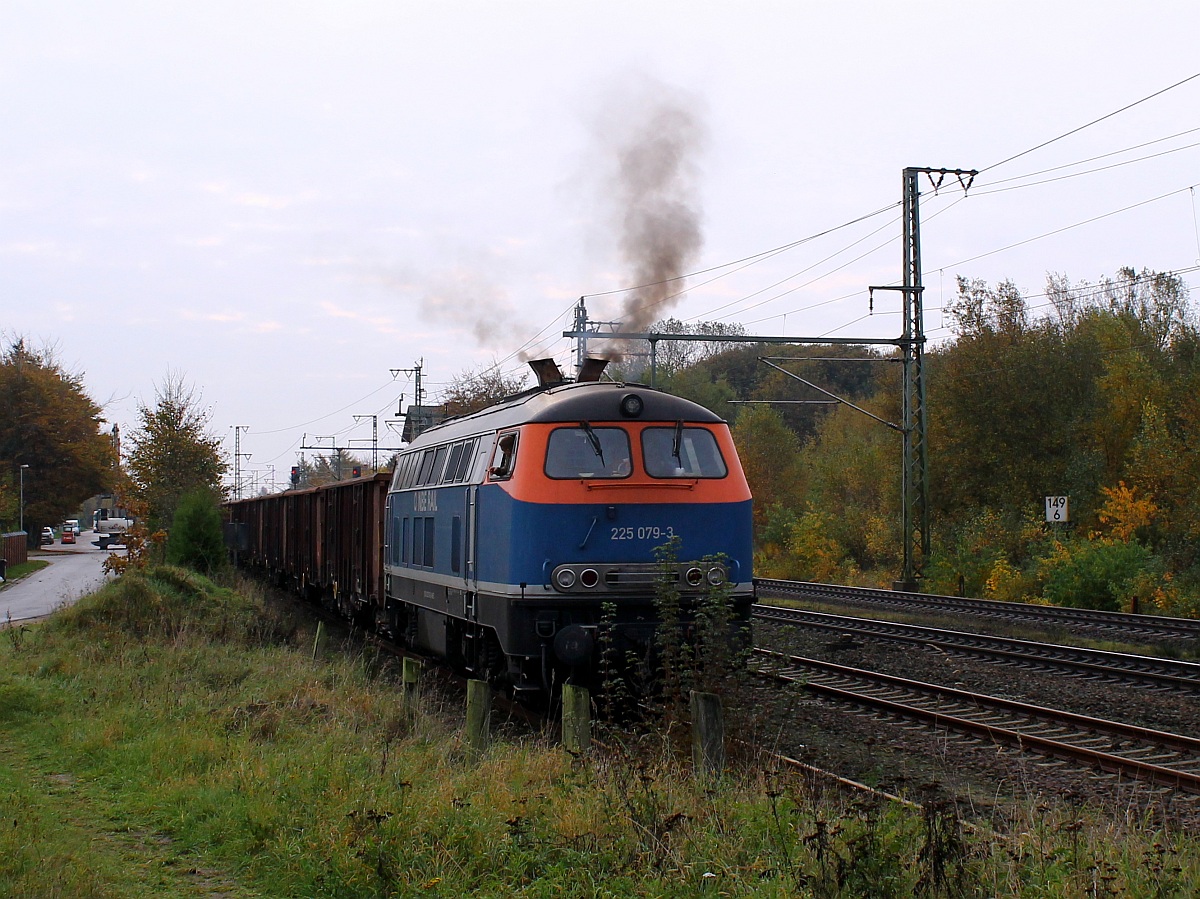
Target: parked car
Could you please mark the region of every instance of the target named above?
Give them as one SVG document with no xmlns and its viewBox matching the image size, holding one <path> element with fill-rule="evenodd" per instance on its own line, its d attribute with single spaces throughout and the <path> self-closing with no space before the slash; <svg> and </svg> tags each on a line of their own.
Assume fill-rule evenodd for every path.
<svg viewBox="0 0 1200 899">
<path fill-rule="evenodd" d="M 76 537 L 74 531 L 68 527 L 64 527 L 60 539 L 62 544 L 72 544 L 76 543 Z"/>
<path fill-rule="evenodd" d="M 53 529 L 47 526 L 42 529 L 41 538 L 41 545 L 49 545 L 53 544 L 55 539 Z"/>
</svg>

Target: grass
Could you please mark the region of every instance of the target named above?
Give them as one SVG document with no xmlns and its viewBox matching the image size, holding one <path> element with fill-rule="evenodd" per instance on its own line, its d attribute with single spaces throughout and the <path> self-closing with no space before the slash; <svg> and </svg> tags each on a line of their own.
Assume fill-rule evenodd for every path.
<svg viewBox="0 0 1200 899">
<path fill-rule="evenodd" d="M 5 575 L 6 583 L 11 583 L 29 575 L 36 571 L 49 566 L 49 561 L 39 559 L 11 565 L 6 567 Z"/>
<path fill-rule="evenodd" d="M 230 589 L 177 569 L 162 567 L 124 577 L 35 627 L 0 634 L 0 895 L 15 897 L 270 896 L 289 897 L 464 896 L 506 897 L 737 896 L 1186 896 L 1200 877 L 1200 848 L 1185 834 L 1137 820 L 1116 822 L 1073 809 L 1033 808 L 1020 812 L 997 833 L 970 834 L 953 809 L 931 799 L 923 812 L 895 805 L 855 802 L 755 763 L 714 783 L 694 779 L 669 738 L 659 733 L 609 733 L 610 752 L 574 758 L 541 737 L 500 739 L 480 758 L 466 750 L 457 711 L 429 693 L 416 710 L 401 709 L 394 662 L 358 647 L 334 647 L 314 660 L 312 636 L 281 616 L 254 589 Z"/>
</svg>

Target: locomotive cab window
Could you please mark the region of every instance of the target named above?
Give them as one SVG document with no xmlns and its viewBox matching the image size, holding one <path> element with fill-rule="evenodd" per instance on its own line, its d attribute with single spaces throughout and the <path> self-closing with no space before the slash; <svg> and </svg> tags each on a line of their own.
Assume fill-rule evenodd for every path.
<svg viewBox="0 0 1200 899">
<path fill-rule="evenodd" d="M 558 428 L 551 432 L 547 447 L 545 470 L 547 476 L 554 479 L 607 478 L 627 478 L 631 472 L 630 444 L 627 432 L 621 428 L 598 427 L 582 422 L 577 428 Z"/>
<path fill-rule="evenodd" d="M 647 475 L 657 478 L 724 478 L 727 473 L 727 468 L 712 432 L 702 428 L 684 427 L 681 422 L 674 427 L 654 427 L 645 429 L 642 434 L 642 448 Z"/>
<path fill-rule="evenodd" d="M 492 481 L 511 479 L 515 466 L 518 438 L 518 432 L 513 431 L 501 434 L 498 439 L 493 455 L 492 465 L 489 471 L 489 476 Z"/>
</svg>

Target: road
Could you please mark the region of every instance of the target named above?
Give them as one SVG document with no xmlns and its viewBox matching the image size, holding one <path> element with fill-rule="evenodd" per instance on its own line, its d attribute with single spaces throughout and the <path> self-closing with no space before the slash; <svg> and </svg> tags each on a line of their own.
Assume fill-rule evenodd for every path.
<svg viewBox="0 0 1200 899">
<path fill-rule="evenodd" d="M 48 566 L 18 581 L 0 585 L 0 627 L 9 620 L 18 621 L 41 617 L 64 605 L 68 605 L 101 586 L 107 577 L 102 570 L 102 564 L 111 551 L 101 551 L 90 543 L 91 533 L 79 534 L 79 542 L 73 545 L 54 544 L 30 553 L 30 560 L 43 559 L 49 562 Z"/>
</svg>

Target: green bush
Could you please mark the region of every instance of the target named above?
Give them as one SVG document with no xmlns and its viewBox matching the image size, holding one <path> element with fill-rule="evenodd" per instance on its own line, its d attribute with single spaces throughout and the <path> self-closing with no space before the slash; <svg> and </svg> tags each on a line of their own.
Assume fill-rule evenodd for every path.
<svg viewBox="0 0 1200 899">
<path fill-rule="evenodd" d="M 1110 611 L 1127 610 L 1133 593 L 1146 574 L 1157 571 L 1157 562 L 1148 548 L 1136 542 L 1114 542 L 1103 540 L 1086 540 L 1067 546 L 1046 562 L 1047 570 L 1043 596 L 1053 604 Z"/>
<path fill-rule="evenodd" d="M 176 510 L 167 545 L 167 561 L 171 564 L 189 567 L 204 574 L 212 574 L 226 563 L 226 553 L 223 540 L 221 514 L 216 496 L 206 489 L 201 488 L 185 495 Z"/>
</svg>

